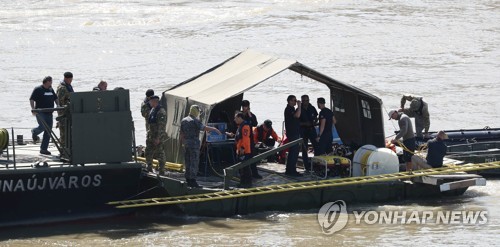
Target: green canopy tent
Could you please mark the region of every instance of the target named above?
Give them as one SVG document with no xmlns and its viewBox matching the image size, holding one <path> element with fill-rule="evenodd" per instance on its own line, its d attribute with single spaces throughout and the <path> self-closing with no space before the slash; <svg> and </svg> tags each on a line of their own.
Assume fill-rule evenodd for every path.
<svg viewBox="0 0 500 247">
<path fill-rule="evenodd" d="M 271 77 L 287 69 L 324 84 L 330 89 L 330 106 L 337 118 L 336 128 L 344 144 L 360 146 L 366 144 L 371 144 L 381 147 L 385 146 L 382 105 L 381 99 L 356 87 L 338 81 L 311 69 L 296 61 L 284 59 L 260 53 L 253 50 L 247 50 L 232 57 L 220 64 L 163 92 L 162 102 L 167 111 L 167 134 L 169 139 L 166 144 L 166 153 L 167 161 L 179 163 L 183 163 L 182 148 L 179 138 L 180 132 L 180 122 L 187 114 L 191 105 L 195 104 L 200 106 L 204 114 L 201 115 L 201 121 L 206 125 L 210 118 L 224 112 L 230 113 L 231 120 L 233 112 L 240 109 L 240 103 L 243 97 L 243 93 Z M 202 132 L 199 139 L 203 138 Z"/>
</svg>

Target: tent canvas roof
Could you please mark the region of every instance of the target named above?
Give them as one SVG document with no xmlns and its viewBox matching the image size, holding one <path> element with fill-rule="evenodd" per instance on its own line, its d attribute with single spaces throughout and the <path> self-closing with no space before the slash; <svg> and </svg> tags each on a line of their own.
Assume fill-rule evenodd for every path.
<svg viewBox="0 0 500 247">
<path fill-rule="evenodd" d="M 188 80 L 167 91 L 165 94 L 184 98 L 208 105 L 214 105 L 226 99 L 239 94 L 254 87 L 263 81 L 288 68 L 297 62 L 290 60 L 282 59 L 251 50 L 247 50 L 221 64 L 215 68 Z"/>
</svg>

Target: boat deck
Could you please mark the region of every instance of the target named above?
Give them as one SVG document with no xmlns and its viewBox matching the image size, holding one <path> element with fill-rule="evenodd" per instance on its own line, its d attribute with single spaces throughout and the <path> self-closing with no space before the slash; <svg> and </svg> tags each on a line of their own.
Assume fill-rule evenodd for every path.
<svg viewBox="0 0 500 247">
<path fill-rule="evenodd" d="M 71 166 L 76 167 L 76 166 L 81 167 L 80 165 L 72 165 L 60 159 L 59 152 L 53 143 L 50 143 L 48 149 L 51 153 L 51 155 L 44 155 L 39 153 L 40 149 L 40 143 L 34 144 L 30 141 L 21 145 L 17 145 L 13 148 L 11 145 L 0 154 L 0 173 L 3 171 L 22 170 L 56 168 L 66 168 Z M 111 165 L 108 163 L 90 163 L 83 165 L 86 167 L 92 167 L 105 165 Z"/>
<path fill-rule="evenodd" d="M 298 177 L 293 177 L 285 175 L 285 165 L 276 163 L 266 162 L 258 164 L 259 173 L 262 177 L 262 179 L 253 179 L 252 184 L 253 187 L 268 186 L 268 185 L 283 184 L 296 182 L 313 181 L 321 178 L 313 173 L 304 172 L 303 168 L 299 166 L 297 170 L 305 175 Z M 214 175 L 212 171 L 210 175 L 204 176 L 202 175 L 198 176 L 197 181 L 199 185 L 209 189 L 222 189 L 224 185 L 223 172 Z M 185 182 L 184 174 L 183 172 L 167 171 L 165 177 Z M 231 187 L 236 187 L 239 182 L 239 178 L 234 178 L 231 183 Z M 157 174 L 149 173 L 150 176 L 154 176 Z"/>
<path fill-rule="evenodd" d="M 17 170 L 18 169 L 37 168 L 36 163 L 43 167 L 45 161 L 49 167 L 67 165 L 62 162 L 59 157 L 59 152 L 51 142 L 48 149 L 51 153 L 51 155 L 46 155 L 40 154 L 40 144 L 34 144 L 31 141 L 22 145 L 16 145 L 14 148 L 11 144 L 0 156 L 0 170 L 7 169 L 14 169 L 14 165 Z"/>
<path fill-rule="evenodd" d="M 332 179 L 343 178 L 339 176 L 329 176 L 325 177 L 323 172 L 324 168 L 317 166 L 314 172 L 305 171 L 300 159 L 296 170 L 304 175 L 300 177 L 287 176 L 285 173 L 285 165 L 277 163 L 263 161 L 258 164 L 259 175 L 261 175 L 263 179 L 252 179 L 252 187 L 257 187 L 273 185 L 299 182 L 316 181 L 326 179 Z M 208 171 L 206 176 L 202 175 L 198 176 L 197 181 L 199 185 L 206 189 L 223 189 L 224 183 L 223 172 L 221 168 L 215 168 L 211 166 L 207 168 Z M 184 172 L 172 171 L 167 170 L 165 176 L 159 176 L 163 177 L 179 181 L 185 183 Z M 465 162 L 444 157 L 444 164 L 449 166 L 460 165 Z M 239 182 L 238 176 L 231 181 L 231 188 L 236 189 Z M 406 167 L 406 164 L 400 164 L 400 171 L 404 171 Z M 156 173 L 149 173 L 149 176 L 158 176 Z"/>
</svg>

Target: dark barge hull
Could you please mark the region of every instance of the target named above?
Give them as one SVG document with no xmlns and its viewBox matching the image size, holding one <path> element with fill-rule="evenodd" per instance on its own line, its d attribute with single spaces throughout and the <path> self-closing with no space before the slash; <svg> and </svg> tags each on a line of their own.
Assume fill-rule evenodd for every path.
<svg viewBox="0 0 500 247">
<path fill-rule="evenodd" d="M 124 210 L 118 210 L 105 204 L 112 200 L 122 200 L 127 199 L 137 194 L 139 190 L 141 177 L 141 165 L 137 163 L 119 163 L 115 164 L 90 164 L 83 166 L 72 166 L 66 165 L 37 168 L 15 169 L 0 169 L 0 212 L 0 227 L 15 225 L 36 224 L 82 219 L 87 218 L 95 218 L 117 214 L 128 213 Z"/>
<path fill-rule="evenodd" d="M 489 142 L 482 142 L 472 143 L 453 145 L 448 146 L 447 151 L 447 157 L 455 160 L 459 160 L 465 163 L 481 163 L 494 162 L 500 160 L 500 141 L 493 141 Z M 490 170 L 484 170 L 479 172 L 479 174 L 487 176 L 500 176 L 500 169 L 492 169 Z"/>
<path fill-rule="evenodd" d="M 172 210 L 177 210 L 180 208 L 185 214 L 190 215 L 216 217 L 224 217 L 269 211 L 280 211 L 284 212 L 302 210 L 318 209 L 325 203 L 339 200 L 343 200 L 349 203 L 385 203 L 405 200 L 416 199 L 434 198 L 446 196 L 455 196 L 462 195 L 467 189 L 467 187 L 443 192 L 440 191 L 439 186 L 419 183 L 414 183 L 407 181 L 396 181 L 392 182 L 371 183 L 338 187 L 323 188 L 271 194 L 258 195 L 212 201 L 185 204 L 176 206 L 172 205 L 165 208 Z M 172 178 L 162 177 L 161 182 L 167 194 L 174 196 L 215 192 L 212 190 L 194 189 L 190 189 L 186 187 L 185 183 Z"/>
</svg>

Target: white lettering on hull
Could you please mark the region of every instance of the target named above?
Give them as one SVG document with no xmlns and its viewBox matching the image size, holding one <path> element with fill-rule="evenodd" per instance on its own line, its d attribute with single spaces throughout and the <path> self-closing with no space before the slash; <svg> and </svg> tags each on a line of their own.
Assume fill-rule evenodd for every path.
<svg viewBox="0 0 500 247">
<path fill-rule="evenodd" d="M 98 174 L 92 175 L 86 175 L 82 177 L 76 176 L 65 176 L 65 173 L 62 173 L 62 175 L 57 177 L 51 177 L 37 178 L 36 174 L 29 178 L 4 180 L 0 180 L 0 189 L 2 193 L 15 192 L 20 192 L 42 190 L 59 190 L 74 189 L 96 187 L 100 187 L 102 184 L 102 175 Z"/>
</svg>

